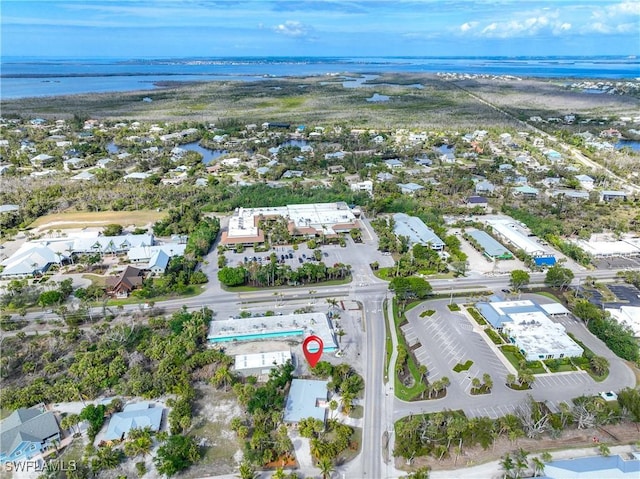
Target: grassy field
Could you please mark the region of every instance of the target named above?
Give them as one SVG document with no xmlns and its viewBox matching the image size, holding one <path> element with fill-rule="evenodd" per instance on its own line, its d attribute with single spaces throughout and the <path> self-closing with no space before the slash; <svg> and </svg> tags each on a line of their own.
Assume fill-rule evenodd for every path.
<svg viewBox="0 0 640 479">
<path fill-rule="evenodd" d="M 66 212 L 53 214 L 41 217 L 32 223 L 28 228 L 46 230 L 47 228 L 54 229 L 80 228 L 101 226 L 109 224 L 119 224 L 123 226 L 144 226 L 150 223 L 153 223 L 164 217 L 165 213 L 161 211 L 151 210 L 141 210 L 139 211 L 124 211 L 80 212 Z"/>
</svg>

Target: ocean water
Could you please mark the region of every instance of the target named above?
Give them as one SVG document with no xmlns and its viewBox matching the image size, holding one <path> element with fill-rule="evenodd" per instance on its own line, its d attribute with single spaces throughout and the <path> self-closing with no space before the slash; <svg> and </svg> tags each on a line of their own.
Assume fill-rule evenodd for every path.
<svg viewBox="0 0 640 479">
<path fill-rule="evenodd" d="M 418 73 L 435 73 L 439 72 L 537 77 L 569 78 L 628 79 L 640 78 L 640 59 L 625 57 L 471 57 L 467 58 L 449 57 L 320 58 L 316 57 L 276 58 L 239 58 L 149 59 L 145 60 L 115 59 L 52 59 L 3 57 L 0 62 L 0 98 L 5 99 L 99 92 L 146 90 L 156 89 L 159 82 L 216 81 L 257 81 L 267 78 L 306 76 L 336 76 L 349 73 L 366 74 L 393 72 Z"/>
</svg>

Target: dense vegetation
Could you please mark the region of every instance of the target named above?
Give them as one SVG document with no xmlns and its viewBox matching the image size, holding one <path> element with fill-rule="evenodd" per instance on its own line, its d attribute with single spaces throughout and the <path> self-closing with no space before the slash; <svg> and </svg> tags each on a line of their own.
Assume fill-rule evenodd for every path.
<svg viewBox="0 0 640 479">
<path fill-rule="evenodd" d="M 597 306 L 586 300 L 578 300 L 573 308 L 573 313 L 584 321 L 590 331 L 604 342 L 615 354 L 624 359 L 635 362 L 640 359 L 640 354 L 637 340 L 634 336 L 633 331 L 628 327 L 610 318 L 607 313 Z"/>
<path fill-rule="evenodd" d="M 460 411 L 444 411 L 430 414 L 409 416 L 396 422 L 396 440 L 394 454 L 409 460 L 421 456 L 429 455 L 437 459 L 453 456 L 457 459 L 463 452 L 464 448 L 479 446 L 486 450 L 500 437 L 508 438 L 513 444 L 519 437 L 538 438 L 545 436 L 559 437 L 566 428 L 586 429 L 616 423 L 622 420 L 630 420 L 637 421 L 640 404 L 640 394 L 636 388 L 620 391 L 618 403 L 608 403 L 598 396 L 576 398 L 572 404 L 560 403 L 559 412 L 553 413 L 542 403 L 537 402 L 530 396 L 516 408 L 515 412 L 496 419 L 485 417 L 468 418 Z"/>
<path fill-rule="evenodd" d="M 243 265 L 235 267 L 225 266 L 218 271 L 218 280 L 226 286 L 238 286 L 242 285 L 259 286 L 271 286 L 292 285 L 311 284 L 331 280 L 342 280 L 348 278 L 351 272 L 351 267 L 345 264 L 337 263 L 332 266 L 328 266 L 323 262 L 306 262 L 296 269 L 286 264 L 279 263 L 274 252 L 270 257 L 269 262 L 262 264 L 256 261 L 249 261 Z"/>
</svg>

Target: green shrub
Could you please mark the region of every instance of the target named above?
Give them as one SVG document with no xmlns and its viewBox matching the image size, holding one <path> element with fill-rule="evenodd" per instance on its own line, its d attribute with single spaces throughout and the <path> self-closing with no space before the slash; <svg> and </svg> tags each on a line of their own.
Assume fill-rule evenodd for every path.
<svg viewBox="0 0 640 479">
<path fill-rule="evenodd" d="M 464 363 L 459 363 L 454 366 L 453 369 L 456 372 L 468 371 L 473 364 L 473 360 L 468 360 Z"/>
<path fill-rule="evenodd" d="M 420 313 L 420 317 L 425 318 L 423 317 L 430 316 L 431 316 L 436 313 L 435 312 L 434 310 L 427 310 Z"/>
<path fill-rule="evenodd" d="M 484 331 L 487 335 L 496 345 L 500 345 L 504 343 L 502 339 L 498 333 L 492 328 L 488 327 L 484 329 Z"/>
<path fill-rule="evenodd" d="M 450 311 L 460 311 L 460 306 L 458 304 L 454 303 L 450 304 L 449 303 L 448 307 Z"/>
</svg>

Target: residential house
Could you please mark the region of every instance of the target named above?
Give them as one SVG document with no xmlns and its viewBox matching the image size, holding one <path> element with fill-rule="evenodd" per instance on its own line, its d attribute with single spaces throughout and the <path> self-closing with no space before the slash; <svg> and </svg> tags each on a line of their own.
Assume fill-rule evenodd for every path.
<svg viewBox="0 0 640 479">
<path fill-rule="evenodd" d="M 70 179 L 74 181 L 94 181 L 96 178 L 94 174 L 88 171 L 83 171 L 72 177 Z"/>
<path fill-rule="evenodd" d="M 424 186 L 412 182 L 404 184 L 400 183 L 397 186 L 399 187 L 402 194 L 412 195 L 416 193 L 418 191 L 424 189 Z"/>
<path fill-rule="evenodd" d="M 490 194 L 494 192 L 496 188 L 494 184 L 491 182 L 487 180 L 484 180 L 477 182 L 474 189 L 476 194 Z"/>
<path fill-rule="evenodd" d="M 557 163 L 562 161 L 562 155 L 558 152 L 554 150 L 550 149 L 552 150 L 548 150 L 545 154 L 548 160 L 552 163 Z"/>
<path fill-rule="evenodd" d="M 289 178 L 302 178 L 304 174 L 305 173 L 301 170 L 288 170 L 283 173 L 282 178 L 288 179 Z"/>
<path fill-rule="evenodd" d="M 381 172 L 376 175 L 376 179 L 379 181 L 388 181 L 394 178 L 392 174 L 387 172 Z"/>
<path fill-rule="evenodd" d="M 564 189 L 559 190 L 554 190 L 550 192 L 550 196 L 556 197 L 561 196 L 569 199 L 580 200 L 588 200 L 590 196 L 589 192 L 580 190 Z"/>
<path fill-rule="evenodd" d="M 117 276 L 108 277 L 105 283 L 108 294 L 118 297 L 127 297 L 131 291 L 142 285 L 144 278 L 144 270 L 132 266 L 128 266 Z"/>
<path fill-rule="evenodd" d="M 601 201 L 607 201 L 605 202 L 616 201 L 622 201 L 627 200 L 628 196 L 627 192 L 622 191 L 606 190 L 601 191 Z"/>
<path fill-rule="evenodd" d="M 400 168 L 404 166 L 404 163 L 398 159 L 391 159 L 383 161 L 388 168 L 393 169 Z"/>
<path fill-rule="evenodd" d="M 577 175 L 576 174 L 575 179 L 579 181 L 582 187 L 587 190 L 592 190 L 594 187 L 594 179 L 591 177 L 587 175 L 581 174 L 582 175 Z"/>
<path fill-rule="evenodd" d="M 148 172 L 133 172 L 128 174 L 123 177 L 123 180 L 128 181 L 142 181 L 152 176 L 152 174 Z"/>
<path fill-rule="evenodd" d="M 325 154 L 324 158 L 328 160 L 333 159 L 342 159 L 345 157 L 346 153 L 343 151 L 337 151 L 339 152 L 329 153 Z"/>
<path fill-rule="evenodd" d="M 49 164 L 56 160 L 53 156 L 46 154 L 42 153 L 30 159 L 30 162 L 32 166 L 37 167 L 41 167 Z"/>
<path fill-rule="evenodd" d="M 86 160 L 82 158 L 74 157 L 73 158 L 67 159 L 63 161 L 63 167 L 65 171 L 68 171 L 81 168 L 85 166 L 86 164 Z"/>
<path fill-rule="evenodd" d="M 18 462 L 31 459 L 41 453 L 55 446 L 61 439 L 59 426 L 55 416 L 52 412 L 45 412 L 36 408 L 20 408 L 0 422 L 0 465 L 9 462 Z"/>
<path fill-rule="evenodd" d="M 538 196 L 539 190 L 536 188 L 529 186 L 520 186 L 513 189 L 514 193 L 519 195 L 523 197 L 524 198 L 535 198 Z"/>
<path fill-rule="evenodd" d="M 110 158 L 105 158 L 97 161 L 96 166 L 102 169 L 105 169 L 109 167 L 109 165 L 113 163 L 113 160 Z"/>
<path fill-rule="evenodd" d="M 364 191 L 368 193 L 371 197 L 373 194 L 373 182 L 370 180 L 366 180 L 364 181 L 353 183 L 351 183 L 350 186 L 351 191 Z"/>
<path fill-rule="evenodd" d="M 164 408 L 160 407 L 155 407 L 154 403 L 146 402 L 127 404 L 121 412 L 115 413 L 111 416 L 107 430 L 103 438 L 105 441 L 124 440 L 132 429 L 141 429 L 148 428 L 154 432 L 158 432 L 161 426 Z"/>
<path fill-rule="evenodd" d="M 328 173 L 331 174 L 336 174 L 343 173 L 346 171 L 343 165 L 332 165 L 328 167 Z"/>
<path fill-rule="evenodd" d="M 488 207 L 488 199 L 482 196 L 471 196 L 466 199 L 465 204 L 467 208 L 474 208 L 479 207 L 485 209 Z"/>
</svg>

